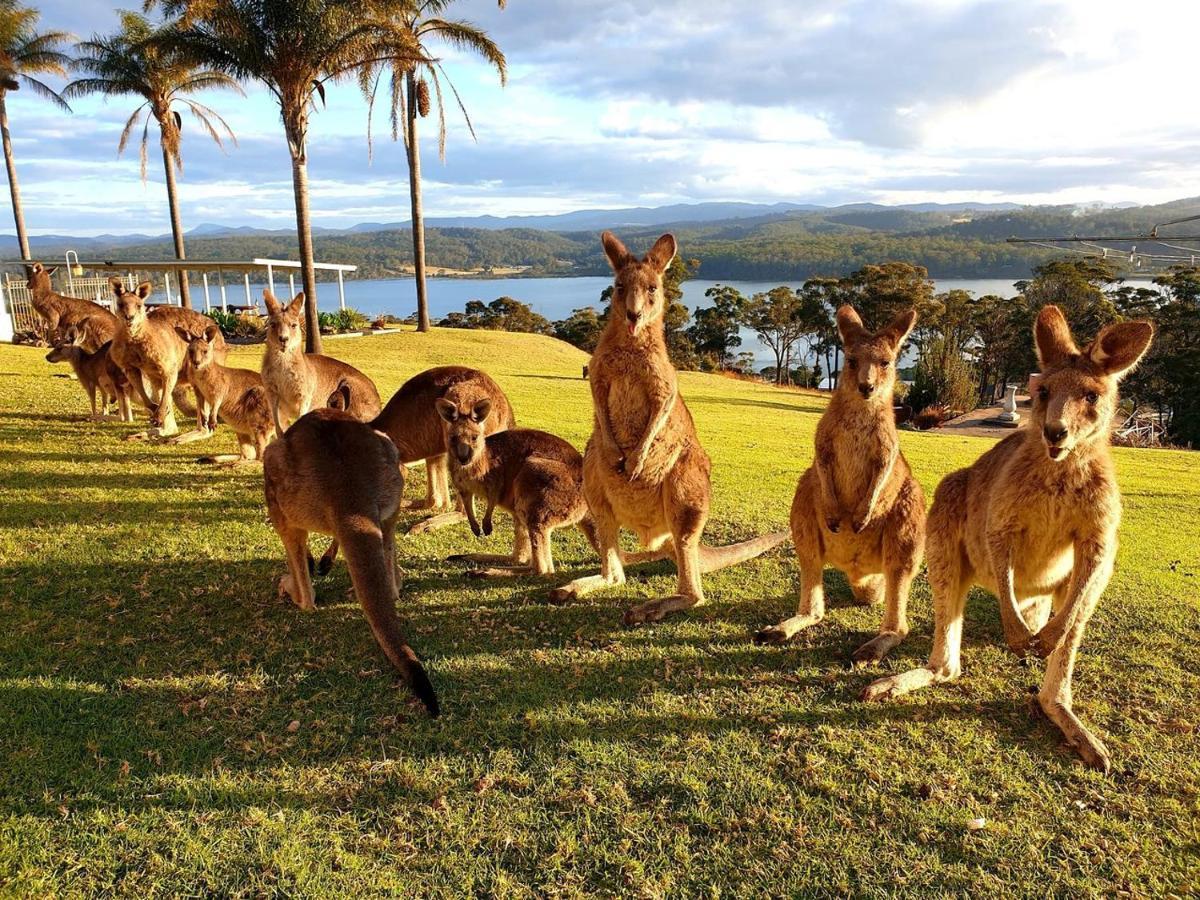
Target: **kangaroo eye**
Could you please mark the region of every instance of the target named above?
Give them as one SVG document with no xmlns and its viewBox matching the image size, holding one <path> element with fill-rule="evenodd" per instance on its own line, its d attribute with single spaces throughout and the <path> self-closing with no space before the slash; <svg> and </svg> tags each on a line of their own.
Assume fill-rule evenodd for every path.
<svg viewBox="0 0 1200 900">
<path fill-rule="evenodd" d="M 1088 391 L 1090 392 L 1085 393 L 1084 398 L 1088 404 L 1093 405 L 1097 403 L 1099 398 L 1097 393 L 1093 391 Z"/>
<path fill-rule="evenodd" d="M 657 292 L 657 286 L 655 285 L 650 285 L 648 289 L 649 293 L 653 294 Z"/>
<path fill-rule="evenodd" d="M 1048 399 L 1050 393 L 1047 387 L 1041 385 L 1038 390 L 1038 395 L 1040 399 L 1044 401 Z"/>
<path fill-rule="evenodd" d="M 880 364 L 880 369 L 887 369 L 891 363 L 889 360 L 883 360 Z"/>
</svg>

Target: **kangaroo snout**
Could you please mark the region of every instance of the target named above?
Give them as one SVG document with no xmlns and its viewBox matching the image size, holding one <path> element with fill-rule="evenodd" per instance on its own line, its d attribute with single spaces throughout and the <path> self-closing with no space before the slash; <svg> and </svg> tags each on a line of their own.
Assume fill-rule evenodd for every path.
<svg viewBox="0 0 1200 900">
<path fill-rule="evenodd" d="M 457 440 L 453 442 L 452 451 L 455 457 L 460 464 L 465 465 L 470 462 L 472 454 L 472 449 L 470 444 L 461 442 Z"/>
<path fill-rule="evenodd" d="M 1055 445 L 1062 443 L 1068 435 L 1067 429 L 1060 425 L 1054 425 L 1046 424 L 1043 429 L 1043 434 L 1048 444 Z"/>
<path fill-rule="evenodd" d="M 873 393 L 875 389 L 875 385 L 871 384 L 867 384 L 859 383 L 859 391 L 864 399 L 869 398 Z"/>
</svg>

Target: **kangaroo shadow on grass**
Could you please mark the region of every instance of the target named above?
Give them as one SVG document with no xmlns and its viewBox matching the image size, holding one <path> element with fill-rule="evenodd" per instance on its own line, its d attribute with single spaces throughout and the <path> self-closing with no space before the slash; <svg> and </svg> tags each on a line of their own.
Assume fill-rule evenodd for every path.
<svg viewBox="0 0 1200 900">
<path fill-rule="evenodd" d="M 776 401 L 769 401 L 730 397 L 712 397 L 704 395 L 693 395 L 686 398 L 688 405 L 735 406 L 746 406 L 800 413 L 819 413 L 824 411 L 826 404 L 813 402 L 787 403 Z M 804 400 L 809 398 L 798 398 Z"/>
<path fill-rule="evenodd" d="M 379 650 L 349 588 L 344 564 L 317 583 L 325 608 L 304 614 L 274 590 L 284 566 L 281 553 L 267 557 L 57 566 L 50 573 L 37 563 L 7 568 L 0 576 L 0 609 L 7 623 L 0 640 L 0 760 L 6 774 L 0 810 L 57 818 L 62 797 L 74 808 L 241 808 L 248 804 L 331 810 L 426 796 L 427 783 L 406 786 L 382 770 L 345 784 L 335 777 L 302 780 L 303 788 L 278 775 L 281 766 L 337 769 L 349 760 L 388 757 L 414 766 L 505 749 L 527 754 L 568 752 L 577 741 L 653 746 L 662 740 L 747 732 L 766 742 L 778 725 L 854 729 L 915 718 L 909 704 L 859 704 L 855 698 L 874 673 L 846 673 L 847 634 L 824 624 L 805 636 L 805 647 L 759 648 L 741 633 L 731 638 L 702 633 L 705 622 L 680 617 L 662 625 L 627 630 L 618 623 L 621 608 L 608 597 L 558 607 L 524 596 L 524 585 L 478 585 L 434 560 L 408 559 L 399 608 L 410 642 L 425 661 L 446 713 L 434 721 L 420 711 Z M 950 699 L 923 702 L 919 717 L 977 721 L 1007 744 L 1029 746 L 1031 728 L 1012 712 L 1016 699 L 1005 698 L 980 704 Z M 799 701 L 776 703 L 764 717 L 758 692 Z M 217 769 L 245 773 L 247 778 L 212 778 Z"/>
</svg>

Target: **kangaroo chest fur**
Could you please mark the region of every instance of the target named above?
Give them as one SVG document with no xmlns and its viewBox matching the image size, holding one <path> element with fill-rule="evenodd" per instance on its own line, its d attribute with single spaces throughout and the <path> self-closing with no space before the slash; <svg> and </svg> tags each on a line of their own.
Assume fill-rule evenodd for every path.
<svg viewBox="0 0 1200 900">
<path fill-rule="evenodd" d="M 290 352 L 280 352 L 271 347 L 265 356 L 262 368 L 263 382 L 274 401 L 278 403 L 281 413 L 290 417 L 299 412 L 310 398 L 313 386 L 307 361 L 302 353 Z"/>
<path fill-rule="evenodd" d="M 826 455 L 839 499 L 851 509 L 871 491 L 881 467 L 898 444 L 898 438 L 890 422 L 880 418 L 880 413 L 864 404 L 843 401 L 836 395 L 818 425 L 816 440 L 817 453 Z M 880 494 L 877 515 L 890 507 L 895 492 L 886 484 Z M 895 470 L 888 482 L 897 480 Z"/>
</svg>

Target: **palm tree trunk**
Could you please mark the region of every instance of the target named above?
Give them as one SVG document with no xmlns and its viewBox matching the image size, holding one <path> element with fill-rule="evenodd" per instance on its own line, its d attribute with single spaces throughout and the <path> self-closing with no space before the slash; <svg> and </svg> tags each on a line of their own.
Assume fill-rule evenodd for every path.
<svg viewBox="0 0 1200 900">
<path fill-rule="evenodd" d="M 313 252 L 306 156 L 293 150 L 292 157 L 293 179 L 302 281 L 305 297 L 306 352 L 322 353 L 322 345 L 317 314 L 317 300 Z"/>
<path fill-rule="evenodd" d="M 175 171 L 175 161 L 165 145 L 162 149 L 169 209 L 176 259 L 182 260 L 186 258 L 183 233 L 179 209 Z M 188 273 L 181 269 L 178 273 L 178 284 L 181 306 L 191 309 Z"/>
<path fill-rule="evenodd" d="M 6 105 L 6 91 L 0 89 L 0 137 L 2 137 L 3 150 L 10 191 L 17 239 L 22 260 L 30 260 L 31 256 L 23 216 L 20 192 L 12 149 Z"/>
<path fill-rule="evenodd" d="M 431 328 L 427 298 L 425 266 L 425 240 L 421 191 L 421 177 L 417 119 L 419 114 L 416 91 L 416 80 L 413 70 L 406 74 L 407 103 L 406 114 L 408 133 L 407 147 L 410 181 L 411 220 L 414 256 L 414 272 L 417 300 L 418 332 L 428 332 Z"/>
</svg>

